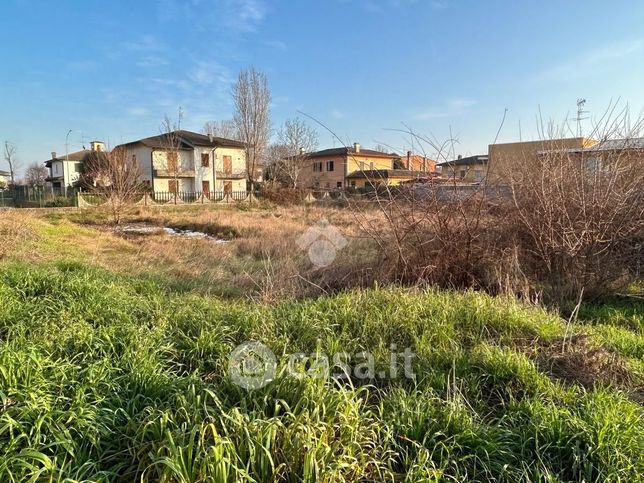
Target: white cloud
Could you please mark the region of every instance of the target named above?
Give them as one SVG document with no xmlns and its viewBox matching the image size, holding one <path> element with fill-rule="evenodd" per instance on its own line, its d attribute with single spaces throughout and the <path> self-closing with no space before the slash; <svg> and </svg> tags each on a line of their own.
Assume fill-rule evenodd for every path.
<svg viewBox="0 0 644 483">
<path fill-rule="evenodd" d="M 345 117 L 345 113 L 342 112 L 342 111 L 335 109 L 331 111 L 331 116 L 335 119 L 341 119 Z"/>
<path fill-rule="evenodd" d="M 214 84 L 218 84 L 228 86 L 233 82 L 232 77 L 228 68 L 213 60 L 197 60 L 194 64 L 188 75 L 189 79 L 194 83 L 201 86 L 205 86 Z"/>
<path fill-rule="evenodd" d="M 455 109 L 460 109 L 469 107 L 475 105 L 478 101 L 472 99 L 466 98 L 449 98 L 447 102 L 448 107 Z"/>
<path fill-rule="evenodd" d="M 631 56 L 644 50 L 644 39 L 637 39 L 633 40 L 617 42 L 593 49 L 573 58 L 546 68 L 532 77 L 532 81 L 542 82 L 576 80 L 588 77 L 602 71 L 610 69 L 611 63 Z"/>
<path fill-rule="evenodd" d="M 228 0 L 227 2 L 229 10 L 232 10 L 231 14 L 228 18 L 232 25 L 243 31 L 254 31 L 258 23 L 261 22 L 266 14 L 267 8 L 265 4 L 259 0 Z"/>
<path fill-rule="evenodd" d="M 158 67 L 169 64 L 163 57 L 158 55 L 152 54 L 143 57 L 135 63 L 140 67 Z"/>
<path fill-rule="evenodd" d="M 446 99 L 442 105 L 437 107 L 431 107 L 421 112 L 416 113 L 413 117 L 416 120 L 428 120 L 438 118 L 442 118 L 454 116 L 461 114 L 468 108 L 478 103 L 478 101 L 472 99 L 460 97 Z"/>
<path fill-rule="evenodd" d="M 287 50 L 287 46 L 286 43 L 280 40 L 268 39 L 269 40 L 264 40 L 262 43 L 267 46 L 275 49 L 283 51 Z"/>
<path fill-rule="evenodd" d="M 150 52 L 159 51 L 164 48 L 163 44 L 158 38 L 153 35 L 146 34 L 138 37 L 134 40 L 126 41 L 121 43 L 121 47 L 129 51 L 134 52 Z"/>
<path fill-rule="evenodd" d="M 140 117 L 148 115 L 149 112 L 147 108 L 143 107 L 131 107 L 127 109 L 128 114 L 132 116 Z"/>
<path fill-rule="evenodd" d="M 211 28 L 213 24 L 223 24 L 241 32 L 254 32 L 265 16 L 268 10 L 265 0 L 157 0 L 157 17 L 162 23 L 175 22 L 179 19 L 189 20 L 194 25 L 200 28 Z"/>
</svg>

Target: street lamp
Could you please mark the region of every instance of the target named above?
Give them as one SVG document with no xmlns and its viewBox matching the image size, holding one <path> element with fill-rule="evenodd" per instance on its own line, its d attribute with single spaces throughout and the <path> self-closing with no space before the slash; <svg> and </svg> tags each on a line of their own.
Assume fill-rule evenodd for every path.
<svg viewBox="0 0 644 483">
<path fill-rule="evenodd" d="M 65 165 L 63 168 L 63 179 L 65 198 L 67 195 L 67 183 L 65 179 L 65 171 L 68 167 L 68 141 L 69 135 L 74 131 L 71 129 L 67 132 L 66 136 L 65 149 Z"/>
</svg>

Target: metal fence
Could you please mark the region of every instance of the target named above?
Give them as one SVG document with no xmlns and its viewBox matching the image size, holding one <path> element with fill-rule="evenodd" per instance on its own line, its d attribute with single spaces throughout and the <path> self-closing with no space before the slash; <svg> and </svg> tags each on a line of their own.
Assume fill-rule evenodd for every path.
<svg viewBox="0 0 644 483">
<path fill-rule="evenodd" d="M 251 193 L 247 191 L 233 191 L 229 192 L 219 191 L 208 192 L 194 191 L 181 191 L 179 192 L 154 192 L 150 193 L 150 198 L 157 203 L 169 204 L 188 203 L 193 203 L 198 202 L 205 203 L 210 202 L 223 201 L 227 196 L 234 201 L 244 201 Z"/>
<path fill-rule="evenodd" d="M 0 191 L 0 206 L 10 207 L 25 208 L 54 207 L 69 207 L 76 206 L 76 201 L 79 188 L 63 188 L 24 186 L 14 186 L 6 190 Z"/>
</svg>

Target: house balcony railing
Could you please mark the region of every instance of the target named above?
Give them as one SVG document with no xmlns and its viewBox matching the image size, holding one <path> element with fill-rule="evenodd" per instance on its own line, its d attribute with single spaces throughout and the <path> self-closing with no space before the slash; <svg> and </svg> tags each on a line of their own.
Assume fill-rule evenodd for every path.
<svg viewBox="0 0 644 483">
<path fill-rule="evenodd" d="M 239 172 L 227 171 L 228 170 L 222 171 L 219 170 L 216 172 L 217 178 L 222 179 L 244 179 L 248 176 L 247 175 L 246 171 L 237 171 Z"/>
<path fill-rule="evenodd" d="M 175 170 L 159 169 L 154 168 L 153 173 L 155 177 L 180 178 L 195 178 L 195 173 L 194 169 L 179 169 Z"/>
</svg>

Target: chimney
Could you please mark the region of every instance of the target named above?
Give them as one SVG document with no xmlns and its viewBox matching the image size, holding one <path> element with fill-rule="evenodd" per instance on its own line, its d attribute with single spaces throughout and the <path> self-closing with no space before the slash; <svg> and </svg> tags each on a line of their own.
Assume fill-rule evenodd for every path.
<svg viewBox="0 0 644 483">
<path fill-rule="evenodd" d="M 299 149 L 299 154 L 302 155 L 305 153 L 304 149 L 305 148 L 301 147 Z"/>
<path fill-rule="evenodd" d="M 360 151 L 361 145 L 358 143 L 354 143 L 353 145 L 355 153 L 359 153 Z"/>
<path fill-rule="evenodd" d="M 94 151 L 99 152 L 104 151 L 104 147 L 105 147 L 104 143 L 100 141 L 91 141 L 90 143 L 90 147 L 91 151 Z"/>
<path fill-rule="evenodd" d="M 411 162 L 411 154 L 412 154 L 410 150 L 408 150 L 407 153 L 407 161 L 406 168 L 409 170 L 413 169 L 411 167 L 410 160 Z"/>
<path fill-rule="evenodd" d="M 457 157 L 458 160 L 462 159 L 462 155 L 460 153 Z"/>
<path fill-rule="evenodd" d="M 51 153 L 51 159 L 56 159 L 56 153 L 57 152 L 53 151 Z"/>
</svg>

